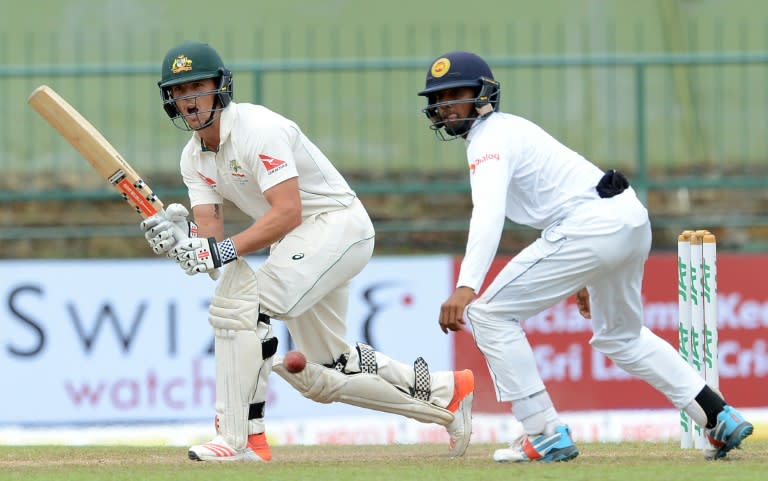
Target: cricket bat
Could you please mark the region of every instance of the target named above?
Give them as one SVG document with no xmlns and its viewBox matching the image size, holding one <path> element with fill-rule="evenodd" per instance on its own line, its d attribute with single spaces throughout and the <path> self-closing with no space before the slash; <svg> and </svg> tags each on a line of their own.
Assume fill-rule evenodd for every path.
<svg viewBox="0 0 768 481">
<path fill-rule="evenodd" d="M 42 85 L 34 90 L 28 98 L 29 105 L 65 138 L 91 165 L 95 170 L 119 192 L 126 201 L 144 218 L 150 217 L 164 208 L 163 204 L 136 172 L 120 154 L 89 121 L 48 85 Z"/>
</svg>

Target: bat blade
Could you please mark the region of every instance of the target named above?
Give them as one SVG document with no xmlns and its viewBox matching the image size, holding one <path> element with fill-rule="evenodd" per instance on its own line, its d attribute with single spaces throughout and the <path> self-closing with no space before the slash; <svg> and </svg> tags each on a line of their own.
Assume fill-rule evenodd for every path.
<svg viewBox="0 0 768 481">
<path fill-rule="evenodd" d="M 71 105 L 49 86 L 43 85 L 34 90 L 28 98 L 29 105 L 54 128 L 85 158 L 104 180 L 108 181 L 137 212 L 144 218 L 150 217 L 163 209 L 163 204 L 136 172 L 120 154 L 89 121 L 85 118 Z"/>
</svg>

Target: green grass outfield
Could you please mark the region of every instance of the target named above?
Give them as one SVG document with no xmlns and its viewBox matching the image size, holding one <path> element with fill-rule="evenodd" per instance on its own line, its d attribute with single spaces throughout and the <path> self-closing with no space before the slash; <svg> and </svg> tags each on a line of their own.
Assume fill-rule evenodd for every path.
<svg viewBox="0 0 768 481">
<path fill-rule="evenodd" d="M 677 443 L 580 443 L 581 456 L 570 462 L 549 464 L 496 464 L 489 457 L 498 445 L 471 445 L 465 457 L 456 459 L 445 458 L 443 447 L 436 444 L 375 446 L 279 446 L 273 448 L 274 461 L 263 464 L 217 464 L 188 461 L 185 448 L 151 447 L 68 447 L 58 446 L 0 447 L 0 480 L 144 480 L 218 480 L 297 480 L 369 481 L 384 480 L 410 481 L 481 480 L 585 480 L 593 481 L 612 480 L 631 481 L 636 480 L 755 481 L 768 479 L 768 440 L 747 440 L 743 449 L 732 451 L 726 460 L 705 461 L 698 450 L 681 450 Z"/>
</svg>

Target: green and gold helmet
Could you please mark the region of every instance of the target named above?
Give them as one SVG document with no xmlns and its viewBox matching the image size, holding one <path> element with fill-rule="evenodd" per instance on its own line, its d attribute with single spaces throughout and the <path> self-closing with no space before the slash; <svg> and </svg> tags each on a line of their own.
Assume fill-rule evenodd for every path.
<svg viewBox="0 0 768 481">
<path fill-rule="evenodd" d="M 181 117 L 170 91 L 172 86 L 203 79 L 216 79 L 216 92 L 221 109 L 225 108 L 233 98 L 233 90 L 232 73 L 225 66 L 217 51 L 208 44 L 196 41 L 186 41 L 168 50 L 163 60 L 161 74 L 161 80 L 157 83 L 160 88 L 164 110 L 174 122 Z"/>
</svg>

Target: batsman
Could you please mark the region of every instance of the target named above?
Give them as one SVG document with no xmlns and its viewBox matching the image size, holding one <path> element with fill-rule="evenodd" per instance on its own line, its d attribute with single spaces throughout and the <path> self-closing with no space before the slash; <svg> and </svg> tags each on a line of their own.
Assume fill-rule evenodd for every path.
<svg viewBox="0 0 768 481">
<path fill-rule="evenodd" d="M 164 58 L 159 86 L 164 110 L 176 127 L 193 133 L 181 154 L 180 167 L 195 222 L 191 222 L 186 208 L 178 203 L 140 223 L 153 252 L 173 258 L 188 275 L 223 271 L 208 311 L 215 336 L 216 401 L 216 435 L 210 442 L 189 448 L 189 459 L 205 461 L 269 461 L 272 456 L 265 434 L 265 398 L 272 369 L 305 396 L 320 403 L 341 402 L 445 426 L 449 435 L 449 456 L 462 456 L 469 444 L 474 380 L 471 370 L 431 372 L 421 356 L 412 365 L 398 362 L 364 344 L 350 345 L 345 339 L 350 280 L 364 268 L 373 253 L 374 229 L 364 206 L 335 167 L 292 121 L 260 105 L 234 102 L 232 73 L 225 67 L 218 53 L 210 45 L 188 40 L 170 49 Z M 272 331 L 272 318 L 284 321 L 297 347 L 309 361 L 301 372 L 289 373 L 276 355 L 278 342 Z M 249 227 L 231 236 L 225 235 L 223 206 L 225 198 L 254 220 Z M 269 247 L 268 258 L 254 271 L 242 256 Z"/>
</svg>

